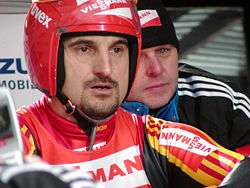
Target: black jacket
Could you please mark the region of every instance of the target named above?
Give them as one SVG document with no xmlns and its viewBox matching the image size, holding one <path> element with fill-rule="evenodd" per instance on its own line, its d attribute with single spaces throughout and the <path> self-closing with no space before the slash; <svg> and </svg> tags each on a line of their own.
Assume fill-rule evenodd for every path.
<svg viewBox="0 0 250 188">
<path fill-rule="evenodd" d="M 179 98 L 178 111 L 180 122 L 189 124 L 205 132 L 213 138 L 216 142 L 229 149 L 234 150 L 237 148 L 246 144 L 250 144 L 250 101 L 247 96 L 233 89 L 229 82 L 210 73 L 186 64 L 180 64 L 179 69 L 178 92 Z"/>
<path fill-rule="evenodd" d="M 233 89 L 229 82 L 210 73 L 186 64 L 180 64 L 179 69 L 178 92 L 179 97 L 178 112 L 180 122 L 189 124 L 203 131 L 213 138 L 216 142 L 229 149 L 234 150 L 239 147 L 250 143 L 250 102 L 247 96 Z M 181 188 L 183 187 L 188 188 L 203 187 L 203 186 L 195 182 L 189 177 L 173 165 L 172 170 L 176 172 L 176 176 L 172 178 L 172 183 L 171 187 Z"/>
</svg>

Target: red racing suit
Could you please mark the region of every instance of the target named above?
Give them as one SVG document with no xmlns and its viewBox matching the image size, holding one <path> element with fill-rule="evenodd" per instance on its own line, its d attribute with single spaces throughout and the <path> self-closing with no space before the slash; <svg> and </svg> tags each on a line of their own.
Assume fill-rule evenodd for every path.
<svg viewBox="0 0 250 188">
<path fill-rule="evenodd" d="M 47 97 L 44 97 L 30 106 L 22 108 L 17 112 L 21 128 L 25 150 L 26 154 L 31 154 L 38 153 L 44 160 L 53 165 L 60 165 L 71 166 L 82 169 L 91 174 L 96 180 L 104 183 L 105 187 L 169 187 L 171 184 L 171 165 L 175 165 L 181 168 L 183 172 L 187 174 L 200 183 L 206 186 L 213 185 L 219 185 L 226 175 L 241 161 L 246 157 L 242 155 L 228 150 L 220 146 L 204 133 L 193 127 L 183 124 L 169 122 L 149 116 L 140 116 L 129 113 L 121 108 L 118 109 L 111 119 L 101 125 L 98 125 L 95 147 L 93 151 L 86 151 L 85 149 L 88 142 L 88 138 L 78 125 L 59 116 L 53 111 L 48 104 Z"/>
</svg>

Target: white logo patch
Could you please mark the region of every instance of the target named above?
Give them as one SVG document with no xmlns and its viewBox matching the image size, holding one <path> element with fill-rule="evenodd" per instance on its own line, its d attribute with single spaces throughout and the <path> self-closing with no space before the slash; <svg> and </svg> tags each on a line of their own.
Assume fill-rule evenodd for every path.
<svg viewBox="0 0 250 188">
<path fill-rule="evenodd" d="M 156 10 L 153 10 L 150 9 L 146 10 L 142 10 L 138 11 L 138 16 L 139 14 L 140 20 L 141 26 L 142 26 L 153 20 L 157 18 L 159 18 L 159 16 Z"/>
<path fill-rule="evenodd" d="M 132 19 L 132 15 L 130 9 L 128 8 L 115 8 L 117 9 L 113 9 L 109 10 L 96 13 L 95 15 L 112 15 L 121 17 L 125 17 L 131 19 Z"/>
</svg>

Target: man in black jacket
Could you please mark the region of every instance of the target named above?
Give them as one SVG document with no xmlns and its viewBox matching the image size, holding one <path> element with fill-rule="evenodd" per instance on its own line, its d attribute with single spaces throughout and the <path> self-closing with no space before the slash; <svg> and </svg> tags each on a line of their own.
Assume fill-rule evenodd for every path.
<svg viewBox="0 0 250 188">
<path fill-rule="evenodd" d="M 179 44 L 173 24 L 163 4 L 159 1 L 141 0 L 138 5 L 138 10 L 140 17 L 142 27 L 143 43 L 143 48 L 141 60 L 142 62 L 139 67 L 136 78 L 129 96 L 126 103 L 122 105 L 126 109 L 137 114 L 149 114 L 159 118 L 171 121 L 175 121 L 189 124 L 202 130 L 208 134 L 220 144 L 227 148 L 234 150 L 250 143 L 250 101 L 247 96 L 234 90 L 229 84 L 230 83 L 208 72 L 189 65 L 184 63 L 178 63 Z M 175 187 L 195 187 L 192 182 L 182 181 L 177 178 Z"/>
</svg>

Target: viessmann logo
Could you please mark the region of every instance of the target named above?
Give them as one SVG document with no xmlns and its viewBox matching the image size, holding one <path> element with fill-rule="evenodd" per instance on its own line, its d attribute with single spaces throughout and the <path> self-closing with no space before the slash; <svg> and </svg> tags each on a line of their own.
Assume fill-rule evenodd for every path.
<svg viewBox="0 0 250 188">
<path fill-rule="evenodd" d="M 160 145 L 164 146 L 173 147 L 179 148 L 202 156 L 206 156 L 210 153 L 218 149 L 218 148 L 204 139 L 197 135 L 191 132 L 177 128 L 162 128 L 160 137 L 159 142 L 160 140 Z"/>
<path fill-rule="evenodd" d="M 41 24 L 46 28 L 48 29 L 49 27 L 49 22 L 53 19 L 51 18 L 44 12 L 35 5 L 37 4 L 34 4 L 31 10 L 31 15 Z"/>
<path fill-rule="evenodd" d="M 97 0 L 96 2 L 84 7 L 84 8 L 81 9 L 81 12 L 86 13 L 88 13 L 92 11 L 100 9 L 101 10 L 105 10 L 111 7 L 110 6 L 110 5 L 118 3 L 126 4 L 128 3 L 127 0 Z M 88 1 L 84 0 L 86 1 L 80 1 L 79 3 L 79 0 L 78 1 L 78 6 L 79 4 L 83 4 L 83 3 Z"/>
</svg>

